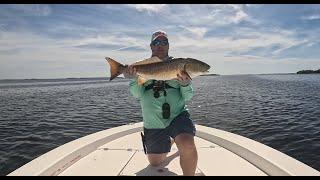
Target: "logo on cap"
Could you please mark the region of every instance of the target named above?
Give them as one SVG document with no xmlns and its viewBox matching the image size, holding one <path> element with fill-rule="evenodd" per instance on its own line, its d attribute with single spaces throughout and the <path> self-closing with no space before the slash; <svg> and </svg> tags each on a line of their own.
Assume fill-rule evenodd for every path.
<svg viewBox="0 0 320 180">
<path fill-rule="evenodd" d="M 168 39 L 166 32 L 160 30 L 155 32 L 154 32 L 151 39 L 151 42 L 161 36 L 166 37 Z"/>
</svg>

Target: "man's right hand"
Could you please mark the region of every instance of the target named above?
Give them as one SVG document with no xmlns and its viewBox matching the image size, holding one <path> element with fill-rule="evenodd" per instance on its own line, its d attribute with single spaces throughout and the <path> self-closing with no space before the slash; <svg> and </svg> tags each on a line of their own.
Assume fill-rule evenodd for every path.
<svg viewBox="0 0 320 180">
<path fill-rule="evenodd" d="M 124 77 L 129 79 L 133 79 L 136 78 L 137 74 L 136 72 L 136 68 L 135 68 L 132 66 L 125 65 L 127 66 L 125 67 L 127 67 L 123 73 Z"/>
</svg>

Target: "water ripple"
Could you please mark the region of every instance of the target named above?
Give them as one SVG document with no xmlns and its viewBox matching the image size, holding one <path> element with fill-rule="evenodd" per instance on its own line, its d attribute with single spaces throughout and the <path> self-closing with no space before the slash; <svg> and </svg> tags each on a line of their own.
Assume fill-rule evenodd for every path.
<svg viewBox="0 0 320 180">
<path fill-rule="evenodd" d="M 131 96 L 128 89 L 128 81 L 120 80 L 109 82 L 103 79 L 87 79 L 80 81 L 72 80 L 62 81 L 42 82 L 33 81 L 29 83 L 21 82 L 0 82 L 0 175 L 5 175 L 42 154 L 70 141 L 98 131 L 130 123 L 142 121 L 140 102 Z M 314 75 L 243 75 L 241 76 L 223 76 L 195 78 L 193 84 L 195 95 L 188 105 L 192 119 L 199 124 L 224 130 L 244 136 L 265 144 L 293 157 L 316 169 L 320 170 L 320 107 L 320 76 Z"/>
</svg>

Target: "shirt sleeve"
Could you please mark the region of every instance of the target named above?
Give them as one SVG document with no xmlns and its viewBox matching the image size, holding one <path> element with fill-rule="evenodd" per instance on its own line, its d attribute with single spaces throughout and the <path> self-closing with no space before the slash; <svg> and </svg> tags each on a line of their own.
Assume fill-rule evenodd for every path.
<svg viewBox="0 0 320 180">
<path fill-rule="evenodd" d="M 192 87 L 191 82 L 189 85 L 185 86 L 180 86 L 180 90 L 182 97 L 186 100 L 184 101 L 189 101 L 194 95 L 194 91 Z"/>
<path fill-rule="evenodd" d="M 135 80 L 131 80 L 129 84 L 129 89 L 132 95 L 136 98 L 141 98 L 142 95 L 144 91 L 144 86 L 140 85 L 138 85 L 137 80 L 136 82 L 136 78 Z"/>
</svg>

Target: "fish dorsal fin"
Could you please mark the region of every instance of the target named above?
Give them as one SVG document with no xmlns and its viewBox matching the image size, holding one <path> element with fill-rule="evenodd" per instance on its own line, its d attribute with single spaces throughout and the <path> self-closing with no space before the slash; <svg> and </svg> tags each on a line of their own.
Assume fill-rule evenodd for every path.
<svg viewBox="0 0 320 180">
<path fill-rule="evenodd" d="M 148 80 L 140 76 L 138 76 L 137 83 L 138 81 L 138 85 L 142 85 Z"/>
<path fill-rule="evenodd" d="M 163 62 L 161 59 L 156 56 L 154 56 L 150 58 L 144 60 L 138 61 L 131 65 L 143 65 L 156 63 Z"/>
</svg>

